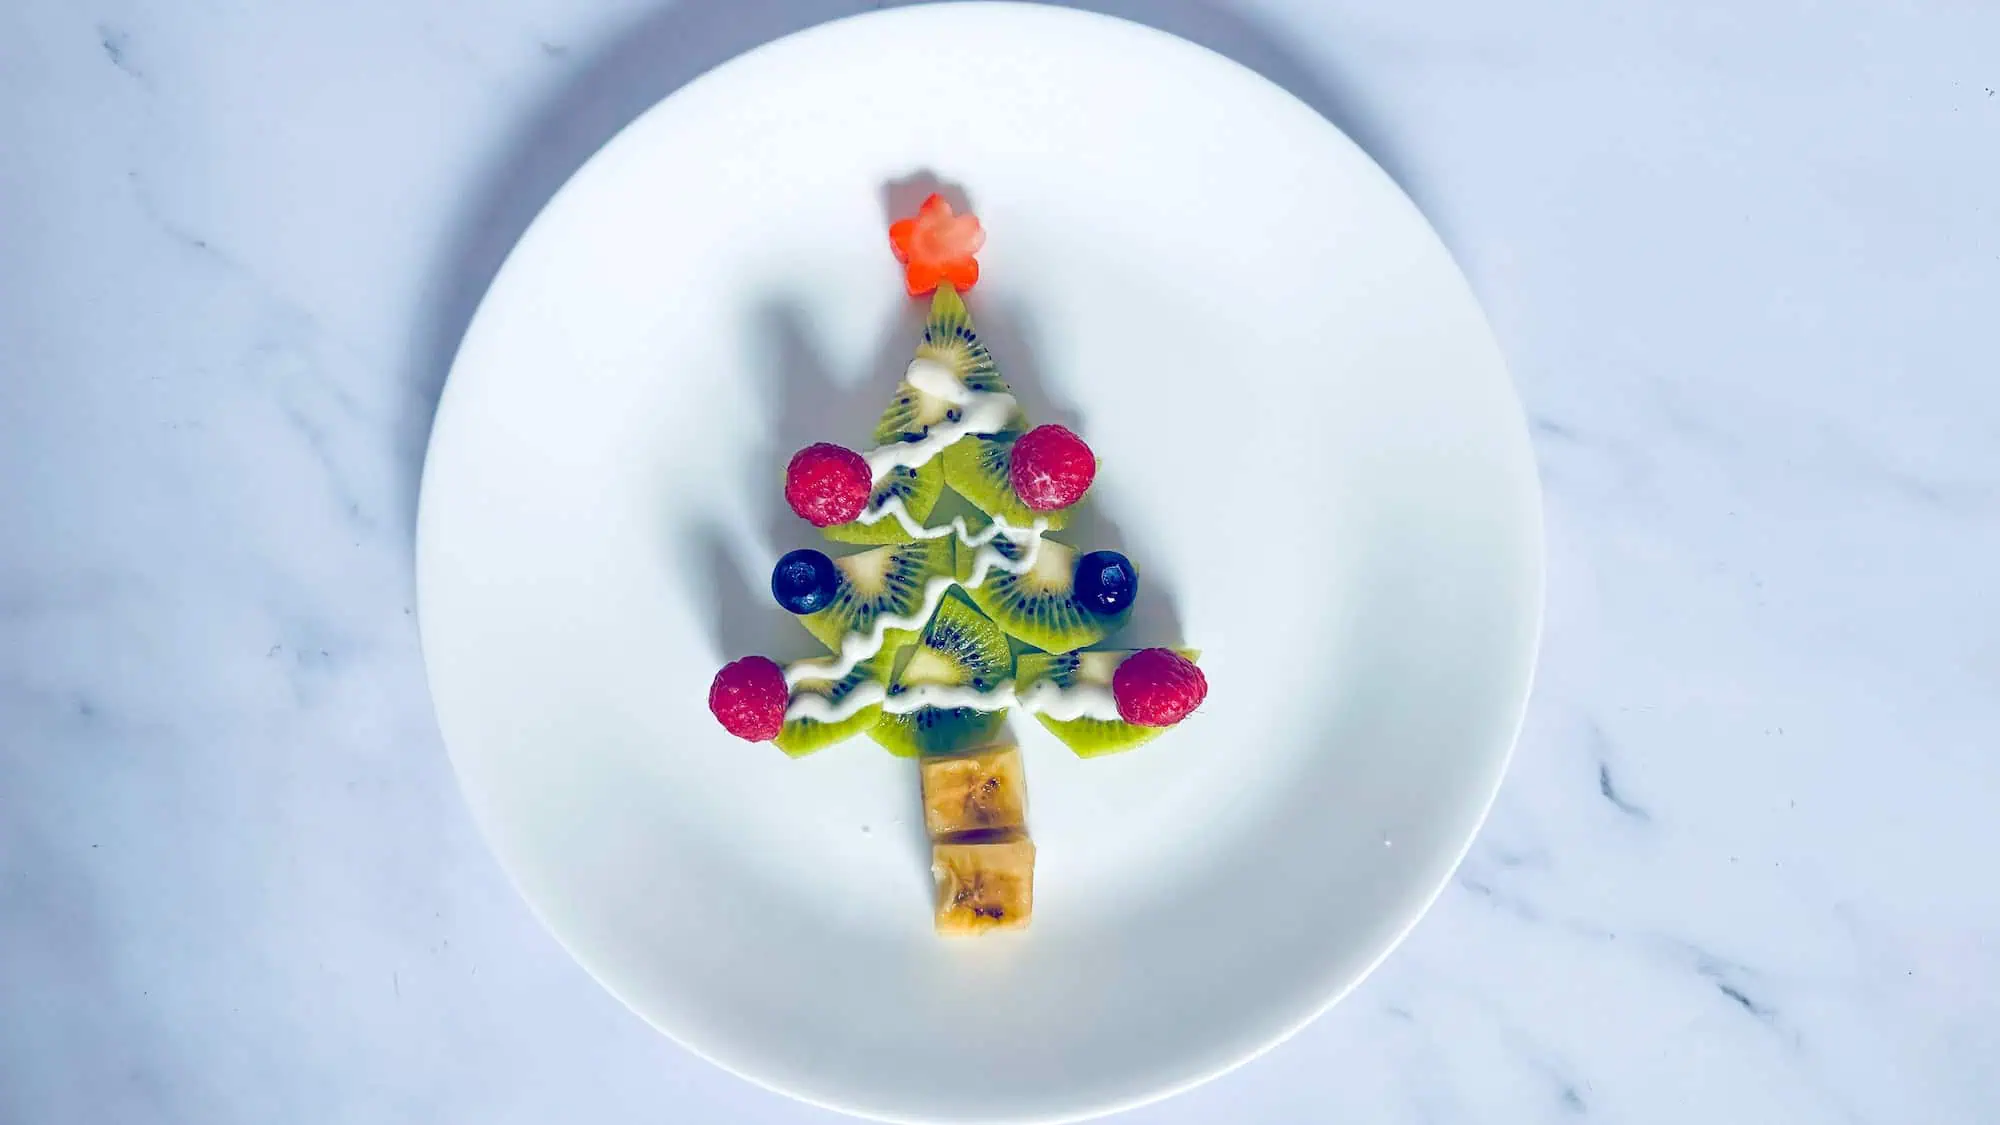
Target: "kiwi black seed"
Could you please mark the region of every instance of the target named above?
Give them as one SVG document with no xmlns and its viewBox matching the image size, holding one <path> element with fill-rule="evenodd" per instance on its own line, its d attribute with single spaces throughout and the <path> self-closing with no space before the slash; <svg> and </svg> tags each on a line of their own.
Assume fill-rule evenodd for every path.
<svg viewBox="0 0 2000 1125">
<path fill-rule="evenodd" d="M 1046 520 L 1049 530 L 1059 530 L 1067 524 L 1070 509 L 1062 509 L 1051 512 L 1037 512 L 1026 507 L 1015 492 L 1011 480 L 1012 451 L 1018 433 L 1009 432 L 995 435 L 976 435 L 959 441 L 946 449 L 942 456 L 945 483 L 986 514 L 1016 527 L 1028 527 L 1038 518 Z"/>
<path fill-rule="evenodd" d="M 940 286 L 934 295 L 922 340 L 916 354 L 949 367 L 964 385 L 972 390 L 1005 393 L 1008 389 L 988 349 L 979 339 L 970 316 L 959 294 L 948 286 Z"/>
<path fill-rule="evenodd" d="M 870 497 L 870 506 L 877 509 L 892 499 L 901 501 L 905 510 L 920 524 L 928 520 L 945 486 L 942 463 L 934 459 L 921 467 L 895 466 L 875 488 Z M 823 533 L 830 541 L 846 543 L 896 543 L 908 541 L 911 537 L 900 521 L 892 517 L 885 517 L 871 524 L 855 521 L 826 528 Z"/>
<path fill-rule="evenodd" d="M 956 598 L 946 598 L 890 685 L 890 691 L 897 694 L 915 684 L 969 685 L 980 691 L 1012 673 L 1012 655 L 1003 633 L 972 606 Z M 922 707 L 906 715 L 883 714 L 870 733 L 882 746 L 900 755 L 953 752 L 986 744 L 997 736 L 1004 722 L 1004 712 L 963 708 Z"/>
<path fill-rule="evenodd" d="M 1063 721 L 1040 713 L 1036 719 L 1081 757 L 1088 758 L 1135 748 L 1152 740 L 1167 728 L 1139 726 L 1114 719 L 1108 720 L 1087 717 Z M 1019 659 L 1018 678 L 1024 688 L 1046 677 L 1066 688 L 1081 683 L 1108 685 L 1122 661 L 1131 651 L 1094 651 L 1061 655 L 1025 654 Z M 1199 654 L 1183 651 L 1191 660 Z"/>
<path fill-rule="evenodd" d="M 909 616 L 922 610 L 925 587 L 932 578 L 953 573 L 955 556 L 953 540 L 942 538 L 886 545 L 835 561 L 840 578 L 832 602 L 824 610 L 799 618 L 809 631 L 837 652 L 843 636 L 850 632 L 867 633 L 881 615 Z M 915 630 L 893 630 L 884 648 L 909 641 Z"/>
<path fill-rule="evenodd" d="M 970 594 L 974 602 L 1008 634 L 1032 646 L 1053 653 L 1065 653 L 1100 641 L 1113 629 L 1122 624 L 1127 614 L 1097 615 L 1074 594 L 1073 581 L 1076 554 L 1072 547 L 1044 538 L 1032 569 L 1022 575 L 995 569 Z"/>
<path fill-rule="evenodd" d="M 800 757 L 870 729 L 880 718 L 880 706 L 867 706 L 842 721 L 826 723 L 804 718 L 786 720 L 774 743 L 791 757 Z M 830 686 L 803 683 L 801 690 L 814 691 L 836 704 L 847 698 L 859 685 L 880 679 L 887 664 L 886 654 L 879 655 L 856 666 L 849 674 Z"/>
</svg>

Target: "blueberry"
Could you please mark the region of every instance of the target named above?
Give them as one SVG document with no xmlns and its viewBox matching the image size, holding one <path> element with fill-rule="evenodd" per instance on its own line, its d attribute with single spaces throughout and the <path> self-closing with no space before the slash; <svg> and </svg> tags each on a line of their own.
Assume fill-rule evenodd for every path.
<svg viewBox="0 0 2000 1125">
<path fill-rule="evenodd" d="M 824 609 L 833 602 L 838 586 L 838 574 L 831 559 L 823 553 L 809 548 L 802 548 L 788 553 L 780 559 L 772 573 L 771 588 L 774 597 L 783 608 L 795 614 L 804 615 Z"/>
<path fill-rule="evenodd" d="M 1083 605 L 1096 614 L 1106 616 L 1117 614 L 1131 606 L 1136 597 L 1139 575 L 1126 556 L 1112 551 L 1096 551 L 1084 555 L 1078 562 L 1074 577 L 1074 594 Z"/>
</svg>

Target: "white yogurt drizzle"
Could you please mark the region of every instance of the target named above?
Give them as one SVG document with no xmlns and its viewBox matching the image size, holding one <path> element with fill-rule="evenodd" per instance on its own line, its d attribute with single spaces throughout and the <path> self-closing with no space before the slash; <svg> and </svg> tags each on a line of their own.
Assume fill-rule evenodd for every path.
<svg viewBox="0 0 2000 1125">
<path fill-rule="evenodd" d="M 978 549 L 969 577 L 961 582 L 950 576 L 934 576 L 926 585 L 919 611 L 911 615 L 879 615 L 868 632 L 843 636 L 838 657 L 799 661 L 785 669 L 786 684 L 794 689 L 802 682 L 837 682 L 880 651 L 890 631 L 924 628 L 953 584 L 977 589 L 994 570 L 1023 575 L 1035 566 L 1048 521 L 1037 518 L 1029 528 L 1015 527 L 996 517 L 991 525 L 975 534 L 960 516 L 941 527 L 925 527 L 912 517 L 898 496 L 864 510 L 856 519 L 867 525 L 892 517 L 916 540 L 956 535 L 965 546 Z M 858 684 L 838 703 L 814 692 L 794 692 L 785 720 L 808 719 L 824 723 L 840 722 L 878 703 L 887 714 L 906 714 L 927 706 L 997 711 L 1012 706 L 1060 720 L 1083 718 L 1119 719 L 1116 703 L 1108 686 L 1079 684 L 1066 688 L 1046 679 L 1019 693 L 1010 679 L 984 691 L 949 685 L 913 685 L 891 697 L 879 680 Z M 909 365 L 905 378 L 913 388 L 961 407 L 958 421 L 933 425 L 920 440 L 885 445 L 863 455 L 877 484 L 899 467 L 918 468 L 970 433 L 998 433 L 1015 413 L 1016 401 L 1010 394 L 965 388 L 949 367 L 920 356 Z M 1018 558 L 1010 559 L 992 543 L 1001 536 L 1020 549 Z"/>
<path fill-rule="evenodd" d="M 887 444 L 863 455 L 877 484 L 898 467 L 917 469 L 968 434 L 999 432 L 1016 411 L 1016 401 L 1011 394 L 973 390 L 965 386 L 948 366 L 920 356 L 908 366 L 904 380 L 917 390 L 961 407 L 958 421 L 932 424 L 918 441 Z M 866 524 L 882 519 L 884 509 L 871 509 L 858 518 Z"/>
<path fill-rule="evenodd" d="M 1120 718 L 1115 699 L 1108 685 L 1078 684 L 1065 688 L 1051 680 L 1041 680 L 1018 692 L 1012 679 L 984 691 L 956 685 L 913 685 L 891 696 L 882 683 L 873 681 L 858 685 L 837 703 L 815 693 L 797 695 L 786 712 L 786 720 L 809 719 L 825 723 L 841 722 L 869 706 L 880 704 L 886 714 L 908 714 L 924 707 L 957 708 L 996 711 L 1015 706 L 1060 721 L 1090 718 L 1115 721 Z"/>
<path fill-rule="evenodd" d="M 838 657 L 798 661 L 785 670 L 788 687 L 804 681 L 836 681 L 848 675 L 855 667 L 879 653 L 890 630 L 916 631 L 926 625 L 956 578 L 940 574 L 928 580 L 918 612 L 908 615 L 879 615 L 868 633 L 851 632 L 843 636 Z M 925 538 L 935 538 L 956 532 L 967 545 L 979 547 L 970 576 L 963 583 L 968 589 L 977 587 L 996 569 L 1018 574 L 1030 570 L 1039 554 L 1041 533 L 1046 529 L 1046 521 L 1038 519 L 1031 529 L 1026 529 L 1026 548 L 1019 560 L 1010 560 L 990 543 L 1000 534 L 1007 533 L 1010 540 L 1024 531 L 997 521 L 982 533 L 969 534 L 962 518 L 955 518 L 951 526 L 926 530 Z"/>
</svg>

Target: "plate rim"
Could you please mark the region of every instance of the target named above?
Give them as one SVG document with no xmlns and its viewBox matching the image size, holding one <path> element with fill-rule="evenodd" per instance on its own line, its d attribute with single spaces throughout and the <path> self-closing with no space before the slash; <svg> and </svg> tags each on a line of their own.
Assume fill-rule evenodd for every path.
<svg viewBox="0 0 2000 1125">
<path fill-rule="evenodd" d="M 1336 141 L 1349 147 L 1418 219 L 1469 298 L 1505 388 L 1527 475 L 1520 497 L 1519 530 L 1525 581 L 1521 619 L 1526 650 L 1493 779 L 1439 877 L 1420 895 L 1406 917 L 1358 971 L 1282 1027 L 1241 1037 L 1247 1048 L 1222 1052 L 1223 1060 L 1137 1094 L 1093 1103 L 1067 1111 L 978 1118 L 1032 1125 L 1064 1125 L 1137 1109 L 1178 1096 L 1237 1070 L 1291 1040 L 1367 981 L 1430 913 L 1484 829 L 1517 753 L 1540 669 L 1546 621 L 1547 550 L 1544 492 L 1520 390 L 1483 304 L 1449 245 L 1407 191 L 1350 134 L 1279 82 L 1209 46 L 1136 20 L 1097 11 L 1024 0 L 950 0 L 854 13 L 818 22 L 766 41 L 711 66 L 647 105 L 575 166 L 524 227 L 489 278 L 454 347 L 426 437 L 413 529 L 414 587 L 412 597 L 426 690 L 430 694 L 432 650 L 425 643 L 429 528 L 435 517 L 433 478 L 438 435 L 463 383 L 458 376 L 467 346 L 486 317 L 490 299 L 517 262 L 522 247 L 592 166 L 668 104 L 761 56 L 854 24 L 949 20 L 977 11 L 1013 18 L 1094 24 L 1122 34 L 1168 40 L 1208 56 L 1210 64 L 1244 72 L 1270 91 L 1306 110 Z M 543 930 L 599 987 L 651 1029 L 698 1059 L 752 1086 L 816 1108 L 893 1125 L 926 1125 L 939 1119 L 856 1105 L 791 1088 L 717 1056 L 654 1018 L 606 981 L 593 965 L 594 957 L 573 946 L 522 882 L 497 840 L 494 826 L 466 791 L 457 752 L 445 734 L 432 696 L 432 711 L 459 793 L 481 840 L 515 893 Z"/>
</svg>

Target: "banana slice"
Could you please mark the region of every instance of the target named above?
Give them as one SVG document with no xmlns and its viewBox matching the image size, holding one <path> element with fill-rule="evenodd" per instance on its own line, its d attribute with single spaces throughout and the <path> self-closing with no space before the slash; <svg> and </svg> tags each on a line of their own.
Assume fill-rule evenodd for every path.
<svg viewBox="0 0 2000 1125">
<path fill-rule="evenodd" d="M 920 767 L 926 828 L 933 839 L 943 840 L 968 832 L 1021 829 L 1026 823 L 1026 786 L 1019 750 L 1010 746 L 1001 746 L 961 755 L 926 757 Z"/>
<path fill-rule="evenodd" d="M 1013 833 L 978 842 L 934 844 L 933 869 L 938 891 L 936 927 L 938 934 L 949 936 L 970 936 L 997 930 L 1025 928 L 1031 920 L 1035 847 L 1024 835 Z"/>
</svg>

